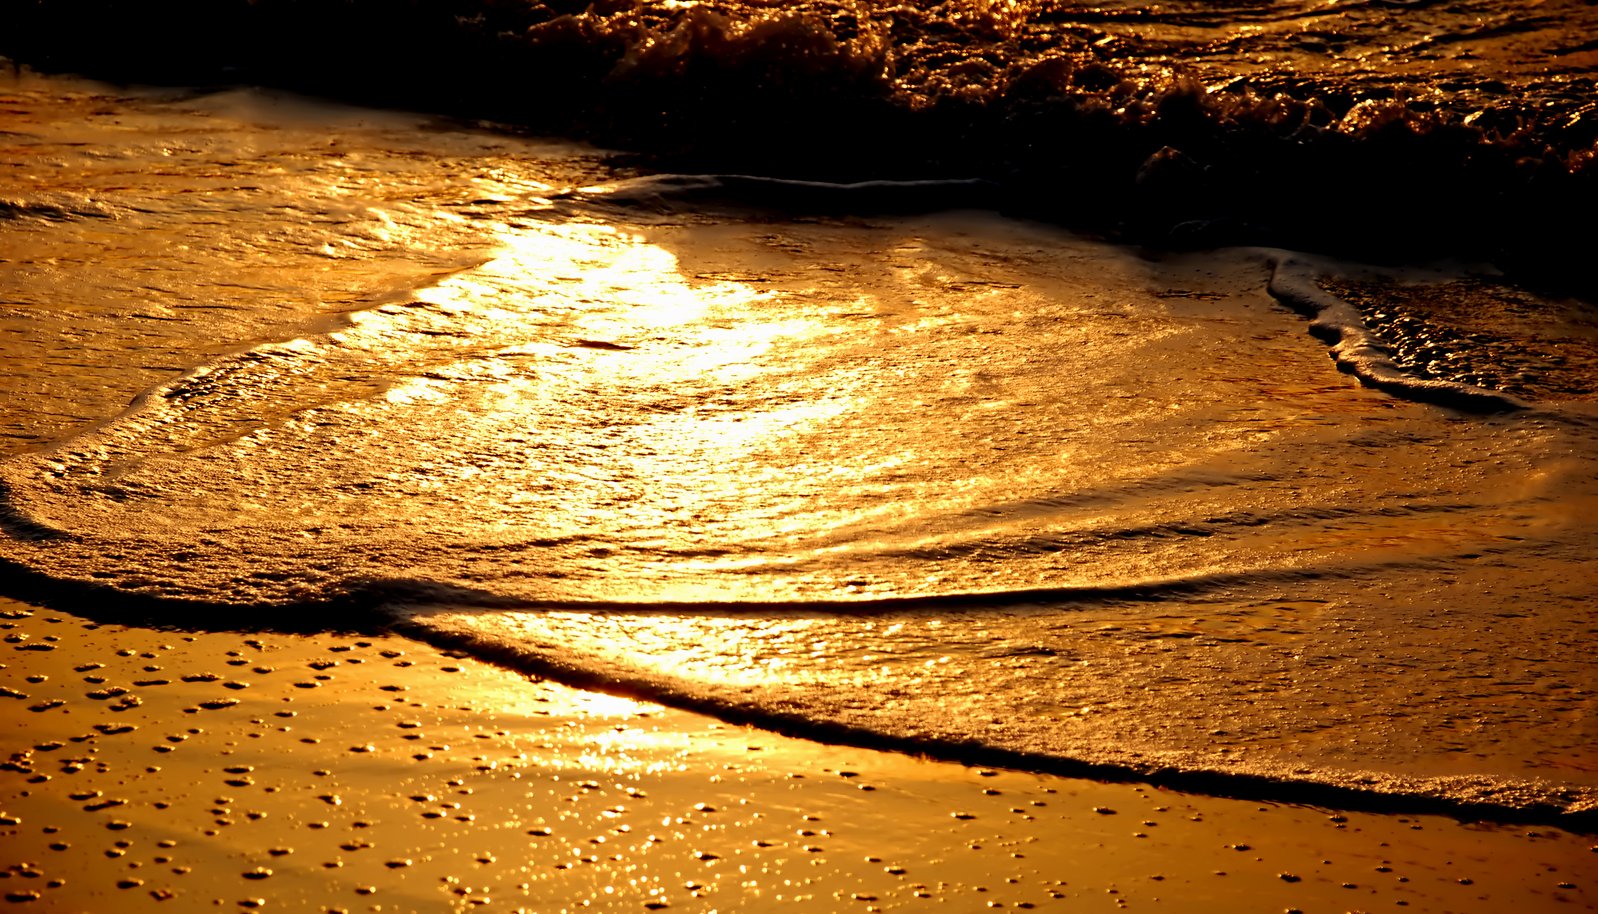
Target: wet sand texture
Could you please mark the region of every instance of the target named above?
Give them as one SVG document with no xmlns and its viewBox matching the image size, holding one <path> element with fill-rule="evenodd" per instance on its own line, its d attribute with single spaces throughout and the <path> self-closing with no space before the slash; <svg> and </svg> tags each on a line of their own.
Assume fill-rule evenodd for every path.
<svg viewBox="0 0 1598 914">
<path fill-rule="evenodd" d="M 765 911 L 1063 910 L 1540 912 L 1590 910 L 1596 841 L 1553 828 L 1472 824 L 1431 816 L 1384 815 L 1204 798 L 1137 785 L 1112 785 L 944 763 L 790 739 L 653 705 L 571 690 L 388 635 L 187 633 L 91 622 L 68 613 L 5 602 L 0 633 L 0 892 L 17 911 Z"/>
</svg>

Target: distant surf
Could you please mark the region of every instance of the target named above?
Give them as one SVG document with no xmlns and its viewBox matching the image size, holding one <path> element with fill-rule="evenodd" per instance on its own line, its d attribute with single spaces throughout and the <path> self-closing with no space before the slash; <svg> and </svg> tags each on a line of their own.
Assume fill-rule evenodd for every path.
<svg viewBox="0 0 1598 914">
<path fill-rule="evenodd" d="M 1441 256 L 1489 260 L 1542 281 L 1593 290 L 1583 257 L 1593 237 L 1567 215 L 1598 209 L 1598 119 L 1590 102 L 1598 85 L 1598 8 L 1578 0 L 1458 3 L 1173 2 L 1161 4 L 961 0 L 924 7 L 885 2 L 695 3 L 610 2 L 482 3 L 351 0 L 334 7 L 279 0 L 123 4 L 109 0 L 40 0 L 11 9 L 0 52 L 26 65 L 120 80 L 194 86 L 265 84 L 349 100 L 478 119 L 591 140 L 636 154 L 656 170 L 749 174 L 841 182 L 893 179 L 978 179 L 995 183 L 1012 213 L 1167 247 L 1259 244 L 1392 261 Z"/>
</svg>

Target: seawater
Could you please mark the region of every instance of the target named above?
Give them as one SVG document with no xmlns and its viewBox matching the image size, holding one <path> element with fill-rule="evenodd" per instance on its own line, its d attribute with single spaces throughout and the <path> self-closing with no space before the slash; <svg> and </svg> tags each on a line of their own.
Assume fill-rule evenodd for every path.
<svg viewBox="0 0 1598 914">
<path fill-rule="evenodd" d="M 1590 370 L 1560 355 L 1561 386 L 1522 379 L 1508 410 L 1451 409 L 1405 396 L 1428 386 L 1492 394 L 1438 366 L 1418 385 L 1360 383 L 1413 371 L 1375 351 L 1339 363 L 1308 319 L 1267 291 L 1293 254 L 1248 247 L 1160 257 L 982 211 L 881 215 L 753 209 L 684 189 L 716 185 L 621 174 L 593 151 L 420 117 L 329 106 L 253 90 L 137 92 L 21 75 L 5 84 L 0 312 L 7 453 L 0 465 L 0 580 L 17 593 L 192 624 L 232 627 L 387 624 L 527 668 L 795 730 L 973 758 L 1301 795 L 1324 788 L 1541 815 L 1590 814 L 1598 786 L 1592 711 L 1598 673 L 1586 647 L 1594 626 L 1598 448 Z M 1579 309 L 1515 309 L 1479 294 L 1470 303 L 1521 353 L 1588 352 L 1597 333 Z M 1459 288 L 1469 273 L 1377 270 L 1319 260 L 1295 281 L 1376 289 Z M 1381 347 L 1349 304 L 1339 339 Z"/>
<path fill-rule="evenodd" d="M 1581 0 L 1289 0 L 1271 3 L 1182 0 L 1157 4 L 1063 0 L 955 0 L 909 4 L 888 0 L 560 0 L 517 2 L 347 0 L 334 7 L 288 0 L 122 3 L 111 0 L 42 0 L 11 11 L 0 54 L 43 68 L 170 84 L 264 84 L 350 99 L 494 120 L 625 149 L 670 170 L 760 173 L 839 180 L 870 178 L 984 178 L 999 184 L 1011 212 L 1168 245 L 1264 244 L 1332 250 L 1376 260 L 1465 254 L 1591 291 L 1584 263 L 1593 237 L 1577 215 L 1598 208 L 1598 8 Z"/>
</svg>

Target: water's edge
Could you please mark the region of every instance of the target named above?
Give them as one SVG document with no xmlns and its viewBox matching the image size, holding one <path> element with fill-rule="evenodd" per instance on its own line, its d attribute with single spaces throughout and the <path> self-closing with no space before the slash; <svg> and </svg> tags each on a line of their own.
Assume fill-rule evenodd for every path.
<svg viewBox="0 0 1598 914">
<path fill-rule="evenodd" d="M 761 709 L 710 693 L 691 691 L 664 679 L 617 670 L 596 670 L 563 662 L 557 656 L 514 649 L 470 633 L 426 624 L 426 613 L 407 618 L 409 611 L 399 607 L 387 630 L 446 649 L 464 650 L 480 658 L 527 675 L 545 677 L 576 687 L 642 700 L 655 701 L 737 723 L 824 742 L 893 751 L 974 766 L 996 766 L 1111 782 L 1132 782 L 1213 796 L 1386 813 L 1435 813 L 1465 820 L 1552 825 L 1580 833 L 1598 833 L 1598 789 L 1562 787 L 1522 780 L 1481 777 L 1431 778 L 1405 777 L 1368 772 L 1316 772 L 1308 776 L 1290 777 L 1274 772 L 1219 771 L 1165 761 L 1103 760 L 1054 756 L 1006 749 L 971 741 L 911 738 L 773 709 Z"/>
</svg>

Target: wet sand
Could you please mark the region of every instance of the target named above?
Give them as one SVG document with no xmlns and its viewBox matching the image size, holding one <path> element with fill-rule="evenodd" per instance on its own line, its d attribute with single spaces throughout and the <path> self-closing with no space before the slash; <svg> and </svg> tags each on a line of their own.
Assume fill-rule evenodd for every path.
<svg viewBox="0 0 1598 914">
<path fill-rule="evenodd" d="M 553 911 L 846 911 L 1022 909 L 1077 911 L 1590 911 L 1598 840 L 1545 826 L 1500 825 L 1199 797 L 1133 784 L 1102 784 L 1017 771 L 985 769 L 792 739 L 634 700 L 572 690 L 392 635 L 195 632 L 98 623 L 69 613 L 0 600 L 0 893 L 17 910 Z"/>
</svg>

